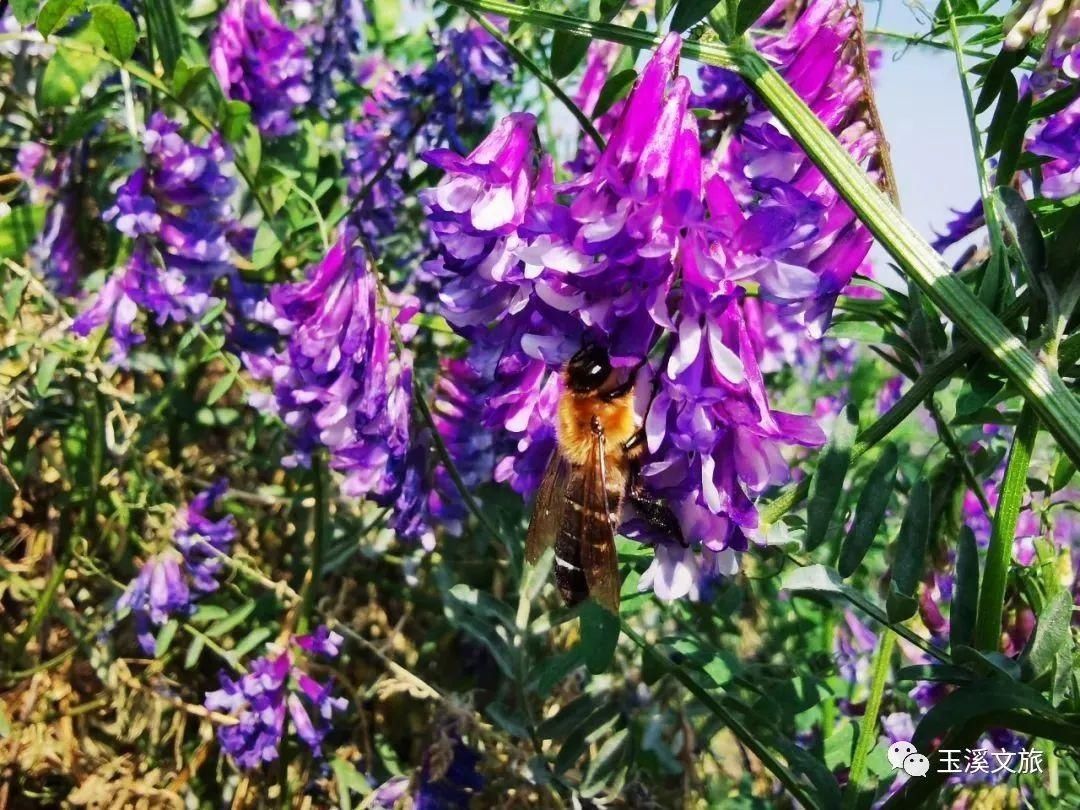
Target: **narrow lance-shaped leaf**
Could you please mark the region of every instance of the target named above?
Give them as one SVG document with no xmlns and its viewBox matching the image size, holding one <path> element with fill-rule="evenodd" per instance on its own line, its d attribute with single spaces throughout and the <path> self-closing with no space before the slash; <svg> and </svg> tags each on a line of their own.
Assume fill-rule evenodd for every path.
<svg viewBox="0 0 1080 810">
<path fill-rule="evenodd" d="M 918 587 L 929 537 L 931 504 L 930 490 L 926 479 L 920 479 L 912 488 L 906 513 L 897 540 L 889 594 L 887 600 L 887 611 L 890 621 L 901 621 L 914 615 L 917 605 L 915 594 Z"/>
<path fill-rule="evenodd" d="M 609 668 L 614 655 L 619 636 L 619 621 L 617 617 L 591 599 L 583 603 L 580 615 L 580 624 L 585 663 L 590 673 L 597 674 L 604 672 Z"/>
<path fill-rule="evenodd" d="M 678 0 L 671 22 L 671 30 L 681 32 L 688 30 L 706 17 L 719 2 L 719 0 Z"/>
<path fill-rule="evenodd" d="M 1071 635 L 1070 630 L 1073 604 L 1071 591 L 1062 587 L 1045 604 L 1040 614 L 1033 638 L 1021 661 L 1023 671 L 1027 679 L 1038 678 L 1053 667 L 1060 651 L 1066 644 L 1071 651 Z"/>
<path fill-rule="evenodd" d="M 806 545 L 807 551 L 817 548 L 825 539 L 831 521 L 839 503 L 845 478 L 851 459 L 851 450 L 858 426 L 858 414 L 854 405 L 849 404 L 835 423 L 833 435 L 823 454 L 810 486 L 807 514 Z"/>
<path fill-rule="evenodd" d="M 894 487 L 898 455 L 896 445 L 888 443 L 867 479 L 857 501 L 853 524 L 841 547 L 838 565 L 840 575 L 846 578 L 853 574 L 868 551 L 882 523 Z"/>
<path fill-rule="evenodd" d="M 958 537 L 955 571 L 955 582 L 950 614 L 950 648 L 954 651 L 961 645 L 969 646 L 973 643 L 975 619 L 977 608 L 979 581 L 979 563 L 977 546 L 973 531 L 966 525 L 961 527 Z"/>
</svg>

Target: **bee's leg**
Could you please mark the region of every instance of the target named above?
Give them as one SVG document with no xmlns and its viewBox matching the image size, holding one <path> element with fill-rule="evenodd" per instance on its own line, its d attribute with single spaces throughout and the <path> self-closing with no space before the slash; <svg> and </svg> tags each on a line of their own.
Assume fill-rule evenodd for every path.
<svg viewBox="0 0 1080 810">
<path fill-rule="evenodd" d="M 626 498 L 640 515 L 649 523 L 667 533 L 675 539 L 685 548 L 689 545 L 683 536 L 677 517 L 668 505 L 648 493 L 640 480 L 640 464 L 635 458 L 630 465 Z M 624 444 L 624 448 L 634 440 L 634 436 Z"/>
</svg>

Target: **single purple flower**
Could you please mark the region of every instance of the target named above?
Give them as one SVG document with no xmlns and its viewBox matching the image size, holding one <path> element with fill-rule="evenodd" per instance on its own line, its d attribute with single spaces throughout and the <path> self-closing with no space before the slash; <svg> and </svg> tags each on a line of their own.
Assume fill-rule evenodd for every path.
<svg viewBox="0 0 1080 810">
<path fill-rule="evenodd" d="M 138 575 L 127 587 L 115 606 L 117 614 L 129 610 L 134 614 L 137 638 L 141 647 L 147 654 L 154 655 L 156 646 L 154 632 L 174 616 L 188 615 L 192 610 L 191 594 L 183 569 L 183 558 L 174 550 L 168 550 L 151 557 L 144 563 Z"/>
<path fill-rule="evenodd" d="M 220 585 L 218 579 L 223 563 L 221 556 L 229 553 L 236 538 L 235 522 L 230 514 L 215 521 L 207 515 L 227 488 L 227 480 L 221 479 L 209 489 L 196 496 L 191 503 L 179 511 L 174 523 L 174 543 L 182 554 L 195 591 L 205 594 L 216 591 Z"/>
</svg>

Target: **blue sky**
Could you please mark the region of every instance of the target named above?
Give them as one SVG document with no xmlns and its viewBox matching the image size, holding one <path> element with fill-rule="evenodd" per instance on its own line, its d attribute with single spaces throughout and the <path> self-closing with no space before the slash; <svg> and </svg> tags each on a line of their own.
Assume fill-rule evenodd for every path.
<svg viewBox="0 0 1080 810">
<path fill-rule="evenodd" d="M 885 56 L 877 78 L 876 91 L 883 126 L 891 146 L 899 186 L 902 209 L 909 220 L 920 232 L 929 237 L 935 228 L 942 230 L 949 217 L 949 208 L 968 208 L 978 196 L 978 185 L 960 85 L 952 52 L 921 47 L 904 47 L 884 46 Z M 867 3 L 866 26 L 902 33 L 921 33 L 926 27 L 906 3 L 895 0 L 884 0 L 880 3 Z"/>
</svg>

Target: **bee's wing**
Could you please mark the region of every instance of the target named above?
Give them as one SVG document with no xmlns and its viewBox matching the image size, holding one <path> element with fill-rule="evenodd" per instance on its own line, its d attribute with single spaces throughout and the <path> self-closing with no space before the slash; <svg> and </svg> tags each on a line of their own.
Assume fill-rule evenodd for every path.
<svg viewBox="0 0 1080 810">
<path fill-rule="evenodd" d="M 566 498 L 566 489 L 571 467 L 557 446 L 552 453 L 540 485 L 526 539 L 526 559 L 531 564 L 535 564 L 542 555 L 545 549 L 553 544 L 562 522 Z"/>
<path fill-rule="evenodd" d="M 600 605 L 618 615 L 620 598 L 620 579 L 607 486 L 605 441 L 603 433 L 599 432 L 590 450 L 588 460 L 583 471 L 584 478 L 582 506 L 581 559 L 590 596 Z"/>
</svg>

